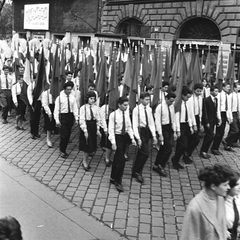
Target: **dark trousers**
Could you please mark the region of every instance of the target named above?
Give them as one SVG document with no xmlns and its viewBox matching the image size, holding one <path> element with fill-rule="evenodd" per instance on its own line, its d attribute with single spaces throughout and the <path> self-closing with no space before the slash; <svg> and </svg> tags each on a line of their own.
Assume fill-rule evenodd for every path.
<svg viewBox="0 0 240 240">
<path fill-rule="evenodd" d="M 200 122 L 199 115 L 197 115 L 195 116 L 197 128 L 197 132 L 195 132 L 189 136 L 187 151 L 186 152 L 188 156 L 191 156 L 193 152 L 199 143 L 200 141 L 199 133 L 200 127 Z"/>
<path fill-rule="evenodd" d="M 232 113 L 233 117 L 233 121 L 230 125 L 230 127 L 228 135 L 226 139 L 225 139 L 228 146 L 229 146 L 233 145 L 231 144 L 237 141 L 239 134 L 239 128 L 238 124 L 239 124 L 238 116 L 237 112 L 234 112 Z"/>
<path fill-rule="evenodd" d="M 123 174 L 125 165 L 125 159 L 124 155 L 126 148 L 126 134 L 124 135 L 118 135 L 116 134 L 115 136 L 117 149 L 115 152 L 115 153 L 112 165 L 111 178 L 115 180 L 117 183 L 121 184 Z"/>
<path fill-rule="evenodd" d="M 42 105 L 40 100 L 38 100 L 36 104 L 36 106 L 34 110 L 34 112 L 31 106 L 29 107 L 30 119 L 30 133 L 35 136 L 39 134 L 39 127 L 41 112 Z"/>
<path fill-rule="evenodd" d="M 172 157 L 172 161 L 176 163 L 179 162 L 180 159 L 184 153 L 185 152 L 186 152 L 188 145 L 190 133 L 190 131 L 188 123 L 181 123 L 180 126 L 181 135 L 179 139 L 178 137 L 176 148 L 175 154 L 173 158 Z"/>
<path fill-rule="evenodd" d="M 226 124 L 227 119 L 226 112 L 221 112 L 221 116 L 222 124 L 218 127 L 216 129 L 216 134 L 213 141 L 212 150 L 218 150 L 221 143 L 222 139 L 224 135 Z"/>
<path fill-rule="evenodd" d="M 67 146 L 69 142 L 70 137 L 73 124 L 74 120 L 74 116 L 73 113 L 62 113 L 64 114 L 60 114 L 60 121 L 61 125 L 60 132 L 60 151 L 65 154 Z"/>
<path fill-rule="evenodd" d="M 148 127 L 146 128 L 140 128 L 139 132 L 142 143 L 140 150 L 139 148 L 133 165 L 132 171 L 133 173 L 135 172 L 141 174 L 144 166 L 149 156 L 149 151 L 148 144 L 151 132 L 150 134 L 150 131 Z"/>
<path fill-rule="evenodd" d="M 203 152 L 207 153 L 210 147 L 210 146 L 214 139 L 214 129 L 215 125 L 210 125 L 210 126 L 208 129 L 205 125 L 204 127 L 205 131 L 205 135 L 203 141 L 201 149 L 201 152 Z"/>
<path fill-rule="evenodd" d="M 172 128 L 170 124 L 166 124 L 168 125 L 162 125 L 162 132 L 164 140 L 164 144 L 162 145 L 161 145 L 155 160 L 155 164 L 156 166 L 160 165 L 163 169 L 165 167 L 168 160 L 172 152 L 172 146 L 173 146 L 172 142 L 172 138 L 173 132 Z"/>
<path fill-rule="evenodd" d="M 2 90 L 3 94 L 6 96 L 7 106 L 3 107 L 2 117 L 5 121 L 6 120 L 8 116 L 8 112 L 12 109 L 12 97 L 11 90 L 9 90 L 5 89 L 7 90 Z"/>
</svg>

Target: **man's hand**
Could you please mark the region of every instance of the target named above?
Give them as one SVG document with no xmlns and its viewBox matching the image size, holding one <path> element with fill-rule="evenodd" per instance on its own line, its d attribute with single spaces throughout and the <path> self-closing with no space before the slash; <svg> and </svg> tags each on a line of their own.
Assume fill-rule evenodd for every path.
<svg viewBox="0 0 240 240">
<path fill-rule="evenodd" d="M 57 124 L 56 122 L 56 127 L 61 128 L 61 125 L 59 121 Z"/>
<path fill-rule="evenodd" d="M 87 130 L 85 133 L 84 131 L 84 135 L 87 141 L 89 135 L 88 134 Z"/>
<path fill-rule="evenodd" d="M 156 145 L 158 142 L 156 137 L 153 137 L 153 145 Z"/>
<path fill-rule="evenodd" d="M 75 122 L 75 126 L 78 126 L 79 123 L 77 119 Z"/>
<path fill-rule="evenodd" d="M 18 107 L 18 102 L 17 103 L 16 101 L 15 106 Z"/>
<path fill-rule="evenodd" d="M 132 145 L 135 146 L 137 145 L 136 141 L 134 140 L 136 139 L 132 139 Z"/>
<path fill-rule="evenodd" d="M 198 130 L 196 125 L 194 125 L 193 128 L 194 132 L 198 132 L 196 131 Z"/>
<path fill-rule="evenodd" d="M 180 138 L 181 134 L 181 132 L 179 131 L 177 131 L 177 138 Z"/>
<path fill-rule="evenodd" d="M 190 127 L 190 130 L 191 134 L 195 134 L 194 133 L 193 127 Z"/>
<path fill-rule="evenodd" d="M 200 132 L 204 132 L 204 128 L 203 125 L 200 125 Z M 210 126 L 210 125 L 209 124 L 209 126 Z"/>
<path fill-rule="evenodd" d="M 142 144 L 142 143 L 141 139 L 138 139 L 137 142 L 139 148 L 141 148 Z"/>
<path fill-rule="evenodd" d="M 97 132 L 97 136 L 101 137 L 101 134 L 99 130 Z"/>
<path fill-rule="evenodd" d="M 221 118 L 220 120 L 219 118 L 217 126 L 219 126 L 217 127 L 221 126 L 222 122 Z"/>
<path fill-rule="evenodd" d="M 178 137 L 176 131 L 175 133 L 174 131 L 173 136 L 174 141 L 176 141 Z"/>
<path fill-rule="evenodd" d="M 205 125 L 207 126 L 205 127 L 210 128 L 210 124 L 209 123 Z"/>
<path fill-rule="evenodd" d="M 50 120 L 51 122 L 52 120 L 52 114 L 49 114 L 48 116 Z"/>
<path fill-rule="evenodd" d="M 112 144 L 112 150 L 116 151 L 117 149 L 117 148 L 116 144 Z"/>
</svg>

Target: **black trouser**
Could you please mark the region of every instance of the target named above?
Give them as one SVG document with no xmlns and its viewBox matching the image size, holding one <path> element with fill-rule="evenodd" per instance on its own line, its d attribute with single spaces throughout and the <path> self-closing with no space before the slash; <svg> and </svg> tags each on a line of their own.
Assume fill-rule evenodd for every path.
<svg viewBox="0 0 240 240">
<path fill-rule="evenodd" d="M 233 117 L 233 121 L 230 125 L 230 127 L 228 135 L 226 139 L 225 139 L 228 146 L 230 146 L 235 142 L 237 141 L 239 134 L 238 117 L 238 113 L 236 112 L 234 112 L 232 113 Z"/>
<path fill-rule="evenodd" d="M 200 141 L 199 133 L 200 127 L 200 122 L 199 115 L 195 115 L 197 130 L 197 131 L 190 135 L 188 141 L 188 145 L 187 150 L 186 152 L 188 156 L 191 156 L 193 152 L 199 143 Z"/>
<path fill-rule="evenodd" d="M 1 90 L 6 97 L 7 104 L 4 108 L 3 106 L 2 118 L 5 120 L 7 120 L 9 110 L 10 111 L 12 107 L 12 97 L 11 90 L 5 89 L 3 90 Z"/>
<path fill-rule="evenodd" d="M 39 127 L 41 112 L 42 105 L 40 100 L 39 99 L 36 103 L 36 108 L 35 106 L 34 112 L 31 106 L 29 107 L 30 119 L 30 133 L 35 136 L 37 136 L 39 133 Z"/>
<path fill-rule="evenodd" d="M 178 138 L 177 143 L 175 154 L 172 160 L 174 163 L 178 163 L 180 159 L 184 153 L 187 149 L 188 145 L 188 141 L 190 134 L 190 129 L 188 123 L 182 123 L 181 122 L 180 127 L 181 136 Z"/>
<path fill-rule="evenodd" d="M 142 143 L 140 150 L 139 148 L 133 165 L 132 172 L 133 172 L 141 174 L 144 166 L 149 156 L 149 150 L 148 145 L 149 139 L 151 134 L 149 129 L 148 127 L 146 128 L 140 128 L 139 131 L 140 136 Z"/>
<path fill-rule="evenodd" d="M 60 151 L 65 154 L 67 146 L 69 142 L 70 137 L 72 128 L 74 121 L 74 117 L 73 113 L 64 113 L 60 114 L 60 121 L 61 125 L 60 132 Z"/>
<path fill-rule="evenodd" d="M 207 153 L 210 147 L 210 146 L 214 139 L 214 129 L 215 125 L 211 125 L 211 123 L 209 128 L 208 129 L 205 125 L 204 127 L 205 131 L 205 135 L 203 141 L 201 149 L 201 152 L 203 152 Z"/>
<path fill-rule="evenodd" d="M 162 133 L 164 141 L 164 143 L 165 144 L 161 145 L 155 160 L 155 164 L 156 166 L 161 165 L 162 169 L 163 168 L 165 167 L 168 160 L 172 152 L 172 138 L 173 132 L 171 124 L 166 124 L 168 125 L 162 125 Z"/>
<path fill-rule="evenodd" d="M 116 134 L 115 136 L 117 149 L 116 149 L 112 165 L 111 178 L 116 182 L 120 184 L 121 184 L 123 174 L 125 165 L 125 160 L 126 162 L 124 155 L 126 148 L 126 134 L 124 135 L 118 135 Z"/>
<path fill-rule="evenodd" d="M 212 150 L 218 150 L 224 135 L 225 131 L 226 123 L 227 119 L 226 112 L 221 112 L 221 116 L 222 124 L 218 127 L 216 127 L 216 135 L 215 135 L 212 147 Z"/>
</svg>

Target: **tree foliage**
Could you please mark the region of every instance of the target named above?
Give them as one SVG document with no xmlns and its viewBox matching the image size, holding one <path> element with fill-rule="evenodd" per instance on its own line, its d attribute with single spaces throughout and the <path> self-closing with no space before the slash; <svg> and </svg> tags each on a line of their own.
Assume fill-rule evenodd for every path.
<svg viewBox="0 0 240 240">
<path fill-rule="evenodd" d="M 6 0 L 3 2 L 5 3 L 1 9 L 2 2 L 0 0 L 0 9 L 1 13 L 0 18 L 0 37 L 3 38 L 9 38 L 12 34 L 12 28 L 13 16 L 12 1 Z"/>
</svg>

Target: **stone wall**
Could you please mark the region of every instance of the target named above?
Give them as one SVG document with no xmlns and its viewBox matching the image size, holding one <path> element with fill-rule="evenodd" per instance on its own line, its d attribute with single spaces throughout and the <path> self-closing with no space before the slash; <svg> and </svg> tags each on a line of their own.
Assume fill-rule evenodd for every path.
<svg viewBox="0 0 240 240">
<path fill-rule="evenodd" d="M 192 0 L 186 1 L 160 1 L 156 2 L 150 1 L 128 1 L 109 1 L 105 6 L 103 12 L 103 24 L 102 31 L 105 32 L 112 33 L 116 32 L 117 26 L 125 19 L 130 18 L 134 18 L 138 19 L 148 26 L 155 27 L 161 27 L 158 37 L 167 40 L 173 40 L 178 38 L 182 25 L 188 20 L 195 17 L 202 17 L 207 18 L 215 22 L 219 29 L 222 37 L 222 42 L 227 43 L 235 43 L 238 30 L 240 26 L 240 0 L 217 0 L 205 1 L 201 0 L 191 1 Z M 154 37 L 154 33 L 152 33 L 152 37 Z"/>
<path fill-rule="evenodd" d="M 98 8 L 99 8 L 97 0 L 51 0 L 47 1 L 41 0 L 13 0 L 14 18 L 14 24 L 13 29 L 18 32 L 22 32 L 26 30 L 23 29 L 24 13 L 24 4 L 50 3 L 50 22 L 49 24 L 50 28 L 50 32 L 60 33 L 64 33 L 67 31 L 71 32 L 86 33 L 92 33 L 96 32 L 98 17 Z M 73 15 L 79 16 L 87 22 L 87 24 L 79 18 Z"/>
</svg>

